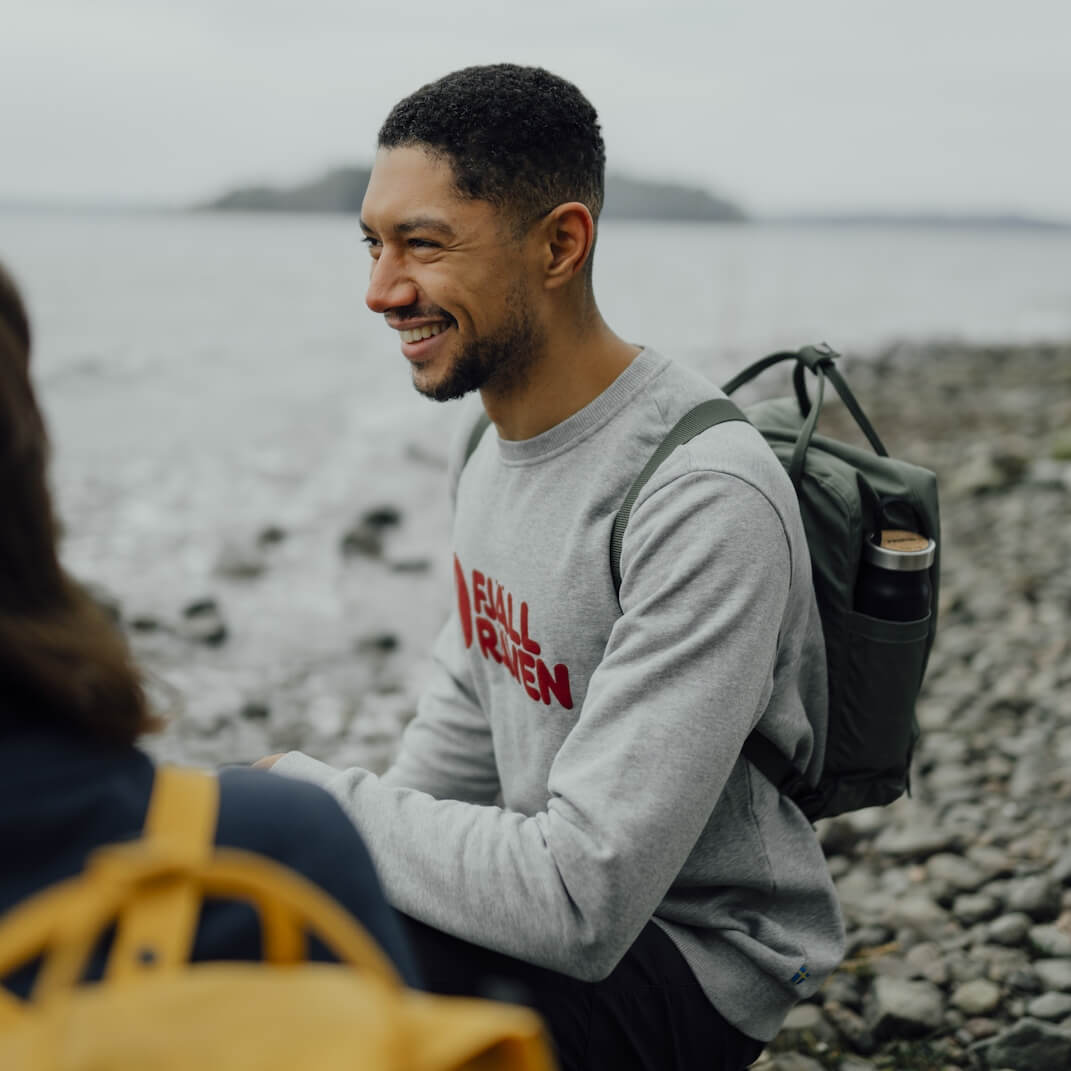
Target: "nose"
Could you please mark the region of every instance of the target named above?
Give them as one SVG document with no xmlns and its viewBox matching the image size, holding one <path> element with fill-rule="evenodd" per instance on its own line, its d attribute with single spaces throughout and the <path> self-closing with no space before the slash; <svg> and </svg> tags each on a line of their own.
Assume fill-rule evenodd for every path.
<svg viewBox="0 0 1071 1071">
<path fill-rule="evenodd" d="M 384 247 L 377 259 L 372 262 L 368 289 L 366 295 L 366 304 L 373 312 L 382 314 L 391 309 L 409 306 L 417 303 L 418 293 L 416 285 L 404 270 L 404 266 L 399 258 L 388 248 Z"/>
</svg>

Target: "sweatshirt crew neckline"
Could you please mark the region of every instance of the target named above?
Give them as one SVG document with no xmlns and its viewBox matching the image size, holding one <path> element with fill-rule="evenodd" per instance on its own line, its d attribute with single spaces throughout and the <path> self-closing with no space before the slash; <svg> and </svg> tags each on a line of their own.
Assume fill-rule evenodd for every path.
<svg viewBox="0 0 1071 1071">
<path fill-rule="evenodd" d="M 496 440 L 502 463 L 516 465 L 536 463 L 566 450 L 606 423 L 621 411 L 635 395 L 669 365 L 669 360 L 649 347 L 643 347 L 630 363 L 608 387 L 587 405 L 558 424 L 538 435 L 524 440 Z"/>
</svg>

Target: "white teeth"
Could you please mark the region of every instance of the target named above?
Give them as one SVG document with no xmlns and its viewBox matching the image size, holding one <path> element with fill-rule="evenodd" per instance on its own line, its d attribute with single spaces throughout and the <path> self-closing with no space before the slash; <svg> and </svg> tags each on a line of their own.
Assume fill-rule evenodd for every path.
<svg viewBox="0 0 1071 1071">
<path fill-rule="evenodd" d="M 410 343 L 429 338 L 439 334 L 445 329 L 446 324 L 432 324 L 413 329 L 400 331 L 400 337 L 403 342 Z"/>
</svg>

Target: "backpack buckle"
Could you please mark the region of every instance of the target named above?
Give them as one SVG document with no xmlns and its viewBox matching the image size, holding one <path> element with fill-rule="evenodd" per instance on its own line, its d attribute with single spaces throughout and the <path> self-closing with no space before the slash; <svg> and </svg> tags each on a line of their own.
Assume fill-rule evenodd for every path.
<svg viewBox="0 0 1071 1071">
<path fill-rule="evenodd" d="M 801 348 L 797 355 L 799 362 L 808 368 L 813 372 L 817 373 L 819 368 L 827 368 L 832 367 L 834 360 L 840 356 L 827 342 L 822 342 L 815 345 L 808 345 Z"/>
</svg>

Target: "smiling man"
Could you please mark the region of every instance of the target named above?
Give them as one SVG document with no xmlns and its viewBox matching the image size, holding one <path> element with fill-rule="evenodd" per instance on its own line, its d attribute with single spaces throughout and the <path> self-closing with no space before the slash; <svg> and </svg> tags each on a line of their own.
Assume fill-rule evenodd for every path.
<svg viewBox="0 0 1071 1071">
<path fill-rule="evenodd" d="M 791 483 L 760 435 L 748 423 L 719 424 L 673 452 L 642 489 L 621 548 L 619 593 L 611 580 L 608 549 L 615 512 L 650 453 L 683 414 L 718 389 L 650 348 L 625 342 L 604 323 L 594 300 L 592 262 L 603 192 L 604 148 L 595 111 L 575 87 L 541 69 L 499 65 L 451 73 L 399 103 L 384 124 L 360 221 L 372 260 L 367 303 L 397 333 L 417 391 L 440 401 L 478 390 L 491 424 L 466 464 L 462 434 L 452 468 L 457 608 L 437 641 L 435 673 L 388 773 L 337 769 L 296 752 L 272 760 L 276 771 L 322 784 L 336 795 L 366 837 L 390 899 L 403 913 L 430 986 L 455 993 L 502 992 L 531 1002 L 546 1017 L 564 1068 L 739 1069 L 756 1057 L 796 999 L 812 994 L 841 957 L 844 930 L 816 834 L 798 809 L 739 754 L 756 726 L 802 769 L 819 767 L 825 736 L 825 663 L 805 540 Z"/>
</svg>

